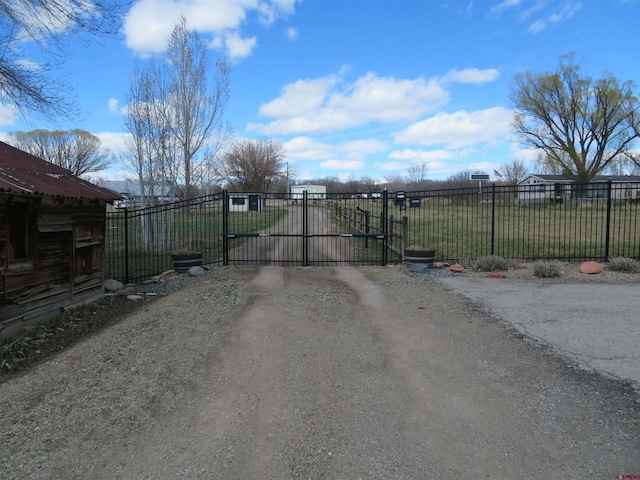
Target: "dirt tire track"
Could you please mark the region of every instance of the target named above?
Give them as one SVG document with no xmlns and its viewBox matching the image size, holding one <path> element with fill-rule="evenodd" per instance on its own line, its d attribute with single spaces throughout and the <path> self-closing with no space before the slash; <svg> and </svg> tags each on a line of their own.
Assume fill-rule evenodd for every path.
<svg viewBox="0 0 640 480">
<path fill-rule="evenodd" d="M 614 478 L 616 474 L 640 472 L 640 414 L 634 393 L 617 382 L 572 369 L 540 347 L 529 344 L 460 297 L 451 294 L 438 285 L 407 276 L 391 267 L 286 268 L 265 267 L 222 270 L 149 305 L 147 309 L 0 386 L 0 478 L 115 479 L 268 479 L 297 478 L 328 479 L 509 478 Z"/>
</svg>

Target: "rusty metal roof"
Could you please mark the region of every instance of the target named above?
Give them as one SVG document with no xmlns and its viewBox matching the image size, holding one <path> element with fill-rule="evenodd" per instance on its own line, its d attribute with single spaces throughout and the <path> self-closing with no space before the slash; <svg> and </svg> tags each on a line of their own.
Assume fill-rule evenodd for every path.
<svg viewBox="0 0 640 480">
<path fill-rule="evenodd" d="M 48 162 L 0 141 L 0 192 L 9 192 L 25 194 L 74 198 L 97 199 L 108 201 L 122 198 L 118 193 L 100 187 L 73 175 L 71 171 Z"/>
</svg>

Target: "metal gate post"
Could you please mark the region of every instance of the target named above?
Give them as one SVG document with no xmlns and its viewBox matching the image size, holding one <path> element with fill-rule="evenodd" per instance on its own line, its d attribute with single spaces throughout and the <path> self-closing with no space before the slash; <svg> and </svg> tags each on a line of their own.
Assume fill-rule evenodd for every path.
<svg viewBox="0 0 640 480">
<path fill-rule="evenodd" d="M 222 191 L 223 199 L 223 203 L 222 226 L 223 248 L 223 265 L 228 267 L 229 261 L 229 240 L 227 236 L 229 232 L 229 193 L 226 189 Z"/>
<path fill-rule="evenodd" d="M 610 253 L 610 245 L 611 223 L 611 218 L 612 196 L 612 182 L 613 181 L 609 180 L 607 186 L 607 198 L 606 219 L 605 248 L 604 261 L 607 262 L 611 259 L 609 257 Z"/>
<path fill-rule="evenodd" d="M 496 211 L 495 206 L 495 186 L 496 188 L 495 181 L 492 185 L 492 194 L 491 227 L 491 255 L 494 255 L 495 249 L 495 215 Z"/>
<path fill-rule="evenodd" d="M 128 226 L 129 223 L 128 208 L 125 207 L 124 212 L 124 238 L 125 272 L 125 284 L 129 283 L 129 231 Z"/>
<path fill-rule="evenodd" d="M 388 259 L 388 247 L 389 249 L 388 241 L 389 237 L 388 236 L 388 192 L 386 188 L 383 190 L 381 222 L 381 226 L 383 238 L 382 242 L 381 263 L 382 266 L 386 266 Z"/>
<path fill-rule="evenodd" d="M 303 266 L 309 266 L 309 261 L 308 254 L 309 248 L 308 241 L 309 243 L 308 212 L 308 193 L 306 189 L 303 192 Z"/>
</svg>

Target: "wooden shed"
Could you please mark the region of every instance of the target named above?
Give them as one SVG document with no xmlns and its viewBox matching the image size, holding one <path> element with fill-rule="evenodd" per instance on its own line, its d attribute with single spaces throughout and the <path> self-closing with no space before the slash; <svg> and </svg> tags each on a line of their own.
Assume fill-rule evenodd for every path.
<svg viewBox="0 0 640 480">
<path fill-rule="evenodd" d="M 0 142 L 0 339 L 13 336 L 26 326 L 71 306 L 89 302 L 103 296 L 105 216 L 107 204 L 120 198 L 115 192 L 101 188 L 75 176 L 71 172 L 4 143 Z"/>
</svg>

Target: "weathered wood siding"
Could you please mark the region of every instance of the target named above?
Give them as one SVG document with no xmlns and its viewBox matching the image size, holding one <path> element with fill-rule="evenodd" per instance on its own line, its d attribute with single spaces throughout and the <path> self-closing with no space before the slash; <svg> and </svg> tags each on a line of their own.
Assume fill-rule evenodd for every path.
<svg viewBox="0 0 640 480">
<path fill-rule="evenodd" d="M 58 312 L 65 307 L 89 301 L 103 294 L 104 236 L 106 206 L 104 201 L 53 197 L 0 195 L 0 338 L 11 336 L 29 324 Z M 9 211 L 19 202 L 24 203 L 26 199 L 27 213 L 25 220 L 28 240 L 26 258 L 19 261 L 11 258 Z"/>
</svg>

